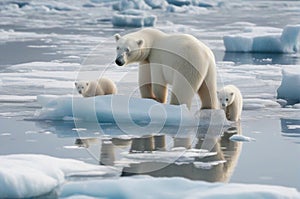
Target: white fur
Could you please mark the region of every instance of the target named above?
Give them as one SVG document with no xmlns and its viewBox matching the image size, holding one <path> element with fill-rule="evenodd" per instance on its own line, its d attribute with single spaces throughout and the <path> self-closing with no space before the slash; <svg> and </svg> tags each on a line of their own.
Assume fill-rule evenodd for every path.
<svg viewBox="0 0 300 199">
<path fill-rule="evenodd" d="M 220 105 L 225 112 L 226 114 L 227 119 L 231 121 L 236 121 L 240 120 L 241 116 L 243 103 L 243 99 L 240 91 L 236 86 L 232 85 L 228 85 L 218 91 L 218 97 Z"/>
<path fill-rule="evenodd" d="M 218 103 L 216 91 L 216 71 L 214 55 L 208 47 L 191 35 L 183 34 L 167 34 L 155 29 L 148 28 L 128 34 L 122 37 L 118 34 L 114 35 L 117 42 L 117 54 L 116 63 L 119 65 L 125 65 L 134 62 L 139 62 L 139 85 L 142 98 L 152 98 L 160 102 L 165 103 L 167 98 L 167 85 L 172 84 L 172 94 L 170 104 L 185 104 L 190 108 L 194 94 L 198 93 L 201 99 L 202 105 L 201 109 L 208 108 L 214 109 L 218 108 Z"/>
<path fill-rule="evenodd" d="M 115 94 L 117 93 L 117 89 L 115 83 L 111 80 L 107 78 L 103 77 L 98 80 L 94 81 L 83 81 L 75 82 L 75 86 L 79 94 L 80 94 L 84 97 L 90 97 L 94 96 L 103 95 Z"/>
</svg>

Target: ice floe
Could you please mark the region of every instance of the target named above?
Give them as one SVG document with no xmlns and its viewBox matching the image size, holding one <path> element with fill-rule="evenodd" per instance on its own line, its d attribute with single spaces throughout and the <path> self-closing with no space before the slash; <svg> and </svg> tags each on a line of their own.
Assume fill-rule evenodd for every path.
<svg viewBox="0 0 300 199">
<path fill-rule="evenodd" d="M 116 26 L 137 27 L 142 27 L 155 26 L 157 19 L 158 18 L 154 15 L 145 13 L 145 12 L 139 10 L 129 9 L 130 10 L 125 10 L 117 13 L 113 15 L 112 22 L 113 25 Z"/>
<path fill-rule="evenodd" d="M 27 154 L 17 154 L 15 155 L 10 155 L 0 156 L 0 188 L 1 198 L 21 198 L 38 196 L 49 193 L 64 182 L 66 178 L 76 176 L 87 177 L 91 175 L 101 177 L 107 175 L 115 176 L 119 174 L 117 170 L 110 167 L 88 164 L 81 161 L 70 159 L 61 159 L 45 155 Z"/>
<path fill-rule="evenodd" d="M 287 25 L 283 30 L 281 29 L 269 27 L 259 27 L 253 26 L 245 28 L 242 33 L 231 35 L 224 36 L 223 39 L 226 51 L 231 52 L 248 52 L 271 53 L 294 53 L 300 51 L 300 25 Z"/>
<path fill-rule="evenodd" d="M 90 197 L 113 198 L 143 198 L 146 196 L 153 198 L 168 198 L 172 199 L 191 198 L 204 198 L 208 199 L 225 198 L 245 198 L 254 199 L 258 197 L 266 199 L 298 199 L 300 195 L 297 189 L 278 186 L 260 185 L 255 184 L 221 183 L 209 183 L 201 181 L 194 181 L 178 177 L 168 178 L 155 178 L 143 176 L 136 177 L 126 177 L 115 180 L 110 180 L 79 182 L 74 182 L 64 185 L 61 190 L 61 197 L 81 197 L 86 196 Z"/>
<path fill-rule="evenodd" d="M 282 79 L 281 84 L 277 90 L 277 98 L 282 99 L 287 101 L 287 105 L 295 104 L 300 102 L 300 67 L 298 66 L 285 66 L 282 70 Z"/>
</svg>

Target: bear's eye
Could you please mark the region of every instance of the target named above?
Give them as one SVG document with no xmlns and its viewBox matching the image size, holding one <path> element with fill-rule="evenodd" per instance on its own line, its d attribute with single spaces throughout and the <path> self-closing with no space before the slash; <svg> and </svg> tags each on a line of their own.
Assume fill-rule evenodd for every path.
<svg viewBox="0 0 300 199">
<path fill-rule="evenodd" d="M 227 101 L 230 99 L 226 98 L 226 102 Z"/>
<path fill-rule="evenodd" d="M 125 52 L 128 53 L 129 53 L 129 48 L 125 48 Z"/>
<path fill-rule="evenodd" d="M 120 48 L 118 45 L 116 49 L 119 50 Z"/>
</svg>

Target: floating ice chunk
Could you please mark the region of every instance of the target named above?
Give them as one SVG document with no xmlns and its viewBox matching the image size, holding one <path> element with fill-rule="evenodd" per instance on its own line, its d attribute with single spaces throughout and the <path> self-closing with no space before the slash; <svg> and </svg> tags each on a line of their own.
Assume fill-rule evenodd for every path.
<svg viewBox="0 0 300 199">
<path fill-rule="evenodd" d="M 117 176 L 118 172 L 110 167 L 101 166 L 88 164 L 81 161 L 69 159 L 61 159 L 43 155 L 37 155 L 23 154 L 21 155 L 12 155 L 0 156 L 0 188 L 1 198 L 27 198 L 42 195 L 48 193 L 60 184 L 64 182 L 65 178 L 77 175 L 85 176 L 85 173 L 89 174 L 91 172 L 97 173 L 98 176 L 109 175 Z"/>
<path fill-rule="evenodd" d="M 298 104 L 294 104 L 293 107 L 295 109 L 300 109 L 300 103 L 296 103 Z"/>
<path fill-rule="evenodd" d="M 297 199 L 300 197 L 300 193 L 295 188 L 291 188 L 279 186 L 248 184 L 226 183 L 211 183 L 200 181 L 194 181 L 183 178 L 176 177 L 170 178 L 155 178 L 143 176 L 139 176 L 137 177 L 125 177 L 117 180 L 113 179 L 97 180 L 99 181 L 93 180 L 85 182 L 72 182 L 65 185 L 62 188 L 60 197 L 66 197 L 85 196 L 101 198 L 145 198 L 145 196 L 151 196 L 151 198 L 168 198 L 172 199 L 187 198 L 203 198 L 207 199 L 224 198 L 257 198 L 257 197 L 269 199 Z"/>
<path fill-rule="evenodd" d="M 296 26 L 289 25 L 285 27 L 283 31 L 280 39 L 282 43 L 282 48 L 283 52 L 299 52 L 300 50 L 300 25 L 294 25 Z"/>
<path fill-rule="evenodd" d="M 256 141 L 254 140 L 256 139 L 252 138 L 246 136 L 235 134 L 236 135 L 232 135 L 229 139 L 232 141 L 239 142 L 247 142 Z"/>
<path fill-rule="evenodd" d="M 114 14 L 112 20 L 112 24 L 115 26 L 121 26 L 134 27 L 140 27 L 155 26 L 157 19 L 158 18 L 154 15 L 151 15 L 147 14 L 142 11 L 130 9 L 131 10 L 127 10 Z"/>
<path fill-rule="evenodd" d="M 245 29 L 242 33 L 236 35 L 232 35 L 224 36 L 223 39 L 226 51 L 233 52 L 251 52 L 274 53 L 294 53 L 299 51 L 300 47 L 300 25 L 291 26 L 293 25 L 288 25 L 283 30 L 275 28 L 267 27 L 249 27 Z"/>
<path fill-rule="evenodd" d="M 276 102 L 282 106 L 280 107 L 285 107 L 287 105 L 287 101 L 283 99 L 277 99 Z"/>
<path fill-rule="evenodd" d="M 178 13 L 184 13 L 188 12 L 188 8 L 186 6 L 182 7 L 177 6 L 173 5 L 168 5 L 166 9 L 167 12 Z"/>
<path fill-rule="evenodd" d="M 281 84 L 277 90 L 277 98 L 283 99 L 287 101 L 287 105 L 295 104 L 300 102 L 300 67 L 298 66 L 285 66 L 282 71 L 282 80 Z"/>
<path fill-rule="evenodd" d="M 43 108 L 36 111 L 34 118 L 40 120 L 62 120 L 66 117 L 72 117 L 78 120 L 91 121 L 98 121 L 101 123 L 114 123 L 118 122 L 119 124 L 124 123 L 130 124 L 141 123 L 145 124 L 150 123 L 172 125 L 182 125 L 193 126 L 197 125 L 196 119 L 190 112 L 185 105 L 179 106 L 159 103 L 153 100 L 137 98 L 119 95 L 108 95 L 85 98 L 78 96 L 66 95 L 62 96 L 48 95 L 41 95 L 36 97 L 38 102 Z"/>
<path fill-rule="evenodd" d="M 113 9 L 115 10 L 122 11 L 130 9 L 145 10 L 150 10 L 151 8 L 150 6 L 146 4 L 143 0 L 122 0 L 117 3 L 113 5 Z"/>
<path fill-rule="evenodd" d="M 153 9 L 161 9 L 165 8 L 168 4 L 165 0 L 144 0 L 147 5 L 148 5 Z"/>
</svg>

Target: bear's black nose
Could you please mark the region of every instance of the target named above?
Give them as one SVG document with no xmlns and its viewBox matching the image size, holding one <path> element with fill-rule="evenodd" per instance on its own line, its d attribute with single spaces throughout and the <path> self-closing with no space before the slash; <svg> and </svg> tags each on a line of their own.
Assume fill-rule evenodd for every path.
<svg viewBox="0 0 300 199">
<path fill-rule="evenodd" d="M 117 58 L 115 61 L 115 63 L 119 66 L 125 65 L 124 64 L 124 60 L 120 58 Z"/>
</svg>

